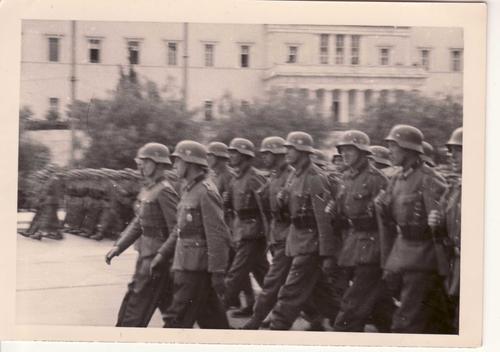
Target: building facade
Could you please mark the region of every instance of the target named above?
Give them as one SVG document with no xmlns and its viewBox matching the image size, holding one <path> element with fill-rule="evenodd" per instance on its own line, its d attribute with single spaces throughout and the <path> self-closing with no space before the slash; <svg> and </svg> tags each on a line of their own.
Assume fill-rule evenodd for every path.
<svg viewBox="0 0 500 352">
<path fill-rule="evenodd" d="M 292 25 L 107 22 L 24 20 L 22 28 L 21 106 L 30 106 L 36 118 L 42 119 L 53 113 L 66 119 L 66 106 L 74 99 L 88 101 L 93 98 L 106 98 L 118 82 L 120 68 L 132 65 L 142 81 L 149 80 L 155 82 L 164 94 L 183 99 L 189 109 L 195 109 L 199 119 L 221 118 L 218 107 L 228 94 L 243 105 L 263 95 L 266 91 L 278 89 L 287 94 L 297 94 L 314 107 L 327 120 L 347 122 L 361 115 L 367 105 L 379 99 L 395 100 L 404 91 L 416 91 L 429 96 L 462 95 L 463 35 L 461 28 Z"/>
</svg>

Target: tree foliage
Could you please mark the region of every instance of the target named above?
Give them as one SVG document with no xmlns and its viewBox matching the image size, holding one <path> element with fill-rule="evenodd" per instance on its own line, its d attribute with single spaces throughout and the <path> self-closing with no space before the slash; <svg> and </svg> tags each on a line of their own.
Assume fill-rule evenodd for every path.
<svg viewBox="0 0 500 352">
<path fill-rule="evenodd" d="M 134 167 L 134 157 L 139 147 L 149 142 L 157 142 L 165 144 L 172 150 L 179 141 L 185 139 L 198 139 L 200 135 L 199 125 L 192 118 L 192 113 L 186 110 L 181 101 L 162 97 L 156 85 L 152 82 L 141 83 L 134 71 L 130 69 L 129 73 L 125 74 L 120 69 L 120 78 L 115 90 L 111 92 L 111 99 L 93 99 L 88 102 L 78 101 L 70 107 L 70 116 L 77 121 L 78 128 L 84 131 L 90 138 L 90 145 L 84 153 L 81 166 L 98 168 L 99 167 L 115 168 Z"/>
<path fill-rule="evenodd" d="M 433 98 L 414 93 L 404 93 L 397 97 L 395 102 L 390 102 L 381 101 L 368 107 L 363 117 L 350 123 L 348 127 L 362 130 L 370 136 L 372 144 L 384 144 L 383 140 L 387 135 L 392 127 L 397 124 L 407 124 L 418 128 L 423 132 L 425 140 L 432 144 L 436 148 L 443 146 L 450 136 L 453 130 L 462 125 L 463 114 L 462 103 L 459 98 L 448 96 L 444 98 Z"/>
</svg>

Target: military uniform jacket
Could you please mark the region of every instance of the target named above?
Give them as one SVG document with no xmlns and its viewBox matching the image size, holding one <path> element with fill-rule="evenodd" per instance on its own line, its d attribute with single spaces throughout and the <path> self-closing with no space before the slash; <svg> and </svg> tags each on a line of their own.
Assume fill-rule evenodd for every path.
<svg viewBox="0 0 500 352">
<path fill-rule="evenodd" d="M 266 181 L 265 177 L 254 167 L 248 166 L 238 172 L 231 182 L 230 191 L 230 196 L 231 204 L 229 205 L 233 210 L 235 217 L 233 223 L 233 241 L 236 242 L 243 240 L 256 239 L 264 237 L 264 229 L 262 215 L 262 209 L 260 209 L 256 197 L 256 193 Z"/>
<path fill-rule="evenodd" d="M 134 218 L 123 232 L 116 244 L 121 252 L 139 239 L 136 245 L 140 257 L 147 257 L 155 255 L 159 249 L 169 236 L 169 232 L 175 228 L 177 222 L 176 211 L 179 198 L 173 187 L 164 177 L 160 177 L 150 184 L 144 186 L 138 194 L 136 205 L 136 214 Z"/>
<path fill-rule="evenodd" d="M 280 191 L 286 187 L 287 181 L 294 170 L 291 166 L 285 164 L 277 170 L 272 171 L 267 183 L 261 188 L 258 193 L 262 200 L 265 209 L 266 217 L 270 219 L 270 228 L 268 242 L 271 245 L 282 243 L 285 243 L 290 224 L 290 215 L 287 208 L 279 207 L 277 195 Z"/>
<path fill-rule="evenodd" d="M 338 264 L 342 266 L 354 266 L 360 264 L 380 264 L 380 241 L 374 205 L 373 200 L 379 193 L 381 189 L 385 189 L 388 183 L 387 179 L 382 172 L 377 169 L 366 160 L 357 167 L 347 170 L 344 174 L 341 188 L 337 197 L 337 208 L 336 227 L 345 229 L 346 235 L 343 242 L 342 250 L 339 256 Z"/>
<path fill-rule="evenodd" d="M 215 185 L 220 195 L 222 196 L 226 193 L 230 192 L 231 183 L 234 176 L 234 174 L 229 167 L 225 166 L 222 170 L 211 170 L 209 176 Z M 233 214 L 231 209 L 226 209 L 223 203 L 223 208 L 225 216 L 224 217 L 226 224 L 232 229 Z"/>
<path fill-rule="evenodd" d="M 462 189 L 461 179 L 456 179 L 449 187 L 441 199 L 441 210 L 445 217 L 446 232 L 450 240 L 452 246 L 453 246 L 459 250 L 461 245 L 461 187 Z"/>
<path fill-rule="evenodd" d="M 177 228 L 168 240 L 157 252 L 168 258 L 174 251 L 174 258 L 171 270 L 186 271 L 196 271 L 224 273 L 227 268 L 229 248 L 228 243 L 228 228 L 224 221 L 222 206 L 222 200 L 215 185 L 203 174 L 201 174 L 184 187 L 181 199 L 177 207 Z"/>
<path fill-rule="evenodd" d="M 379 218 L 379 224 L 382 236 L 381 240 L 383 267 L 388 270 L 397 272 L 403 270 L 437 271 L 436 253 L 433 241 L 435 235 L 426 223 L 431 210 L 438 210 L 440 199 L 447 186 L 441 182 L 439 176 L 430 168 L 419 160 L 409 170 L 402 170 L 391 179 L 386 194 L 377 200 L 377 211 Z"/>
<path fill-rule="evenodd" d="M 324 212 L 324 209 L 314 209 L 313 204 L 313 197 L 318 197 L 322 199 L 328 199 L 330 196 L 328 181 L 323 171 L 309 161 L 303 168 L 295 170 L 290 176 L 284 191 L 287 195 L 287 202 L 278 205 L 290 214 L 291 220 L 291 224 L 286 242 L 286 254 L 289 256 L 295 256 L 309 254 L 318 254 L 322 256 L 332 256 L 336 254 L 333 250 L 335 240 L 333 232 L 329 237 L 319 236 L 315 212 Z"/>
</svg>

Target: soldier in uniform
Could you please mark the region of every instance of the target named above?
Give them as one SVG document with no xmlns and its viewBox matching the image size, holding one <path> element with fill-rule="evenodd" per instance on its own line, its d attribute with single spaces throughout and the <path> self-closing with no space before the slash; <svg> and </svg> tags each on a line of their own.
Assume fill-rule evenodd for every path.
<svg viewBox="0 0 500 352">
<path fill-rule="evenodd" d="M 442 268 L 440 264 L 442 260 L 438 234 L 428 226 L 427 219 L 432 210 L 438 209 L 440 199 L 446 187 L 435 172 L 422 162 L 421 155 L 424 151 L 422 146 L 423 134 L 417 128 L 406 125 L 395 125 L 386 138 L 394 165 L 401 166 L 402 170 L 391 179 L 386 191 L 381 191 L 377 197 L 375 203 L 381 236 L 381 255 L 383 269 L 387 271 L 385 276 L 394 288 L 393 282 L 398 278 L 400 304 L 393 316 L 391 331 L 401 333 L 441 333 L 448 332 L 446 312 L 440 311 L 444 306 L 443 280 L 440 275 Z"/>
<path fill-rule="evenodd" d="M 345 292 L 342 299 L 340 311 L 335 320 L 334 331 L 363 332 L 368 319 L 373 315 L 373 322 L 380 332 L 389 332 L 392 319 L 393 306 L 391 297 L 382 278 L 382 270 L 380 266 L 380 242 L 377 223 L 373 201 L 381 189 L 385 189 L 388 181 L 382 172 L 369 162 L 369 158 L 372 154 L 369 137 L 365 133 L 355 130 L 350 130 L 345 132 L 336 147 L 343 157 L 348 169 L 344 172 L 342 186 L 335 203 L 331 203 L 330 211 L 334 219 L 337 232 L 344 231 L 346 235 L 343 242 L 343 247 L 338 259 L 338 264 L 346 270 L 352 283 Z"/>
<path fill-rule="evenodd" d="M 99 241 L 106 237 L 112 237 L 114 230 L 114 228 L 117 224 L 117 216 L 116 209 L 113 205 L 112 200 L 113 192 L 116 187 L 114 179 L 116 174 L 111 170 L 106 170 L 102 169 L 98 171 L 102 177 L 102 182 L 100 186 L 101 194 L 102 210 L 100 214 L 99 219 L 95 233 L 90 236 L 90 238 Z"/>
<path fill-rule="evenodd" d="M 255 156 L 253 143 L 247 139 L 239 138 L 233 138 L 228 149 L 230 166 L 234 168 L 236 174 L 231 184 L 229 191 L 225 196 L 225 209 L 233 209 L 234 217 L 232 232 L 232 240 L 235 244 L 235 255 L 226 277 L 226 291 L 225 302 L 227 307 L 237 299 L 239 293 L 248 281 L 250 271 L 261 287 L 269 266 L 266 256 L 265 220 L 262 216 L 262 210 L 259 206 L 256 193 L 265 182 L 265 178 L 256 168 L 251 165 L 252 160 Z M 251 316 L 253 312 L 252 306 L 248 305 L 244 309 L 234 312 L 232 316 Z"/>
<path fill-rule="evenodd" d="M 286 241 L 285 254 L 292 258 L 292 264 L 285 283 L 281 288 L 278 294 L 278 300 L 271 314 L 271 323 L 270 328 L 276 330 L 286 330 L 290 329 L 305 303 L 309 302 L 321 310 L 322 314 L 333 321 L 337 315 L 339 303 L 332 284 L 327 275 L 336 265 L 336 254 L 340 247 L 340 238 L 333 233 L 331 227 L 326 231 L 330 221 L 325 221 L 325 206 L 331 196 L 327 179 L 323 172 L 311 162 L 310 155 L 313 151 L 313 139 L 309 134 L 302 132 L 291 132 L 287 137 L 285 145 L 287 149 L 286 162 L 296 169 L 291 175 L 284 189 L 277 194 L 278 210 L 290 214 L 291 225 Z"/>
<path fill-rule="evenodd" d="M 165 327 L 178 328 L 192 328 L 195 322 L 202 328 L 227 329 L 229 325 L 221 298 L 224 294 L 224 277 L 227 266 L 228 256 L 228 229 L 224 221 L 221 198 L 216 187 L 208 176 L 207 151 L 205 147 L 197 142 L 185 140 L 177 144 L 174 154 L 178 177 L 184 181 L 182 196 L 177 208 L 177 228 L 164 245 L 160 248 L 151 265 L 151 269 L 153 277 L 157 275 L 157 271 L 169 258 L 174 257 L 172 267 L 174 274 L 174 294 L 172 303 L 168 309 L 165 318 Z"/>
<path fill-rule="evenodd" d="M 372 160 L 374 166 L 378 169 L 382 171 L 385 176 L 389 179 L 397 173 L 401 168 L 397 166 L 393 166 L 390 160 L 390 152 L 388 148 L 381 146 L 375 145 L 370 146 L 370 150 L 372 154 L 368 156 L 370 160 Z"/>
<path fill-rule="evenodd" d="M 228 148 L 226 144 L 219 142 L 211 142 L 207 148 L 207 158 L 209 169 L 209 175 L 216 186 L 221 196 L 228 198 L 232 181 L 235 175 L 234 173 L 228 165 L 229 157 Z M 251 285 L 250 276 L 248 279 L 244 281 L 242 288 L 244 294 L 247 307 L 253 307 L 255 300 L 253 289 Z M 225 222 L 231 230 L 234 217 L 232 209 L 228 209 L 224 208 Z M 228 269 L 229 270 L 235 255 L 236 243 L 230 240 L 230 247 Z M 236 297 L 234 302 L 227 302 L 229 306 L 241 307 L 241 303 L 238 296 Z"/>
<path fill-rule="evenodd" d="M 276 196 L 286 184 L 287 179 L 293 171 L 293 168 L 286 163 L 285 158 L 286 151 L 284 138 L 274 136 L 265 138 L 262 142 L 260 150 L 262 154 L 264 163 L 267 169 L 271 170 L 271 175 L 269 181 L 258 192 L 262 202 L 266 204 L 263 208 L 269 209 L 271 222 L 268 240 L 268 246 L 272 253 L 272 263 L 264 279 L 262 290 L 257 299 L 251 319 L 244 325 L 243 329 L 258 329 L 262 323 L 274 306 L 277 300 L 279 290 L 286 280 L 291 264 L 291 258 L 286 256 L 285 251 L 285 247 L 286 239 L 290 224 L 290 217 L 287 209 L 278 209 Z"/>
<path fill-rule="evenodd" d="M 463 129 L 460 127 L 454 131 L 446 145 L 452 156 L 452 161 L 453 171 L 461 176 L 454 179 L 443 196 L 440 203 L 440 209 L 431 211 L 429 215 L 428 222 L 430 227 L 446 234 L 451 267 L 445 282 L 448 295 L 449 295 L 453 317 L 452 320 L 454 334 L 459 332 L 459 307 L 460 285 L 460 251 L 461 245 L 460 241 L 461 237 L 461 192 L 462 154 L 462 139 Z"/>
<path fill-rule="evenodd" d="M 87 179 L 88 191 L 85 200 L 85 215 L 81 227 L 81 231 L 76 234 L 85 237 L 91 237 L 96 231 L 103 209 L 103 199 L 104 193 L 102 189 L 103 183 L 102 177 L 97 170 L 89 170 Z"/>
<path fill-rule="evenodd" d="M 113 247 L 106 255 L 106 261 L 109 265 L 113 257 L 118 256 L 135 242 L 138 255 L 135 272 L 122 302 L 118 316 L 117 326 L 140 327 L 147 326 L 156 308 L 159 308 L 166 322 L 165 312 L 171 301 L 171 281 L 169 277 L 169 263 L 165 262 L 157 268 L 158 276 L 150 277 L 150 269 L 151 263 L 158 250 L 164 243 L 177 225 L 176 210 L 179 198 L 172 185 L 164 177 L 165 164 L 171 165 L 168 148 L 164 145 L 157 143 L 148 143 L 139 149 L 136 160 L 139 169 L 144 178 L 144 185 L 137 198 L 136 211 L 136 216 L 123 232 Z"/>
<path fill-rule="evenodd" d="M 434 149 L 431 144 L 423 140 L 422 145 L 424 152 L 421 156 L 422 159 L 429 167 L 434 168 L 436 165 L 434 159 Z"/>
</svg>

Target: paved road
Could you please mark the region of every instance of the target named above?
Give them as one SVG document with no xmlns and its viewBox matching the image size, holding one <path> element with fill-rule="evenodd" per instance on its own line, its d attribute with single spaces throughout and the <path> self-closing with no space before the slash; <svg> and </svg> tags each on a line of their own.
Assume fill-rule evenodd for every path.
<svg viewBox="0 0 500 352">
<path fill-rule="evenodd" d="M 34 240 L 17 235 L 17 271 L 16 316 L 18 324 L 106 326 L 114 326 L 118 310 L 129 280 L 133 271 L 137 253 L 131 248 L 113 260 L 112 265 L 108 266 L 104 261 L 104 255 L 112 245 L 111 240 L 96 241 L 65 233 L 65 238 L 60 241 L 45 239 L 41 241 Z M 20 229 L 27 227 L 32 214 L 20 212 L 18 220 Z M 149 326 L 162 327 L 161 317 L 157 310 Z M 231 326 L 240 327 L 246 320 L 230 318 Z M 305 322 L 299 319 L 293 328 L 304 330 Z"/>
</svg>

